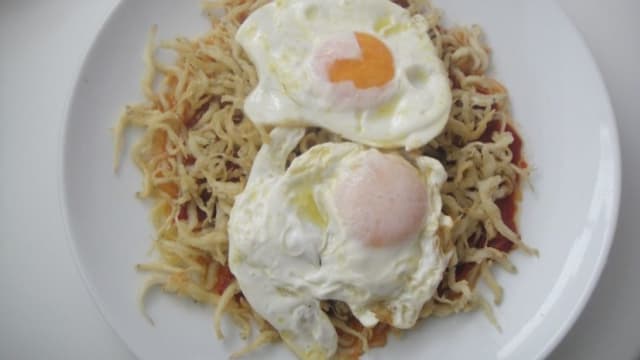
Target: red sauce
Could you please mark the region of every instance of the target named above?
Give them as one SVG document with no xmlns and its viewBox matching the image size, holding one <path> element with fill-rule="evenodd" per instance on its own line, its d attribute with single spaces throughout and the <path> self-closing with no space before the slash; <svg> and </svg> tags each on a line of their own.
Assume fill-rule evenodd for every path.
<svg viewBox="0 0 640 360">
<path fill-rule="evenodd" d="M 513 135 L 514 141 L 509 147 L 512 152 L 513 156 L 512 163 L 517 165 L 522 168 L 527 168 L 528 164 L 526 162 L 523 158 L 523 143 L 522 139 L 516 130 L 511 124 L 507 123 L 505 127 L 505 131 L 509 132 Z M 492 121 L 487 124 L 487 127 L 484 133 L 479 140 L 483 142 L 491 142 L 491 140 L 493 133 L 499 131 L 502 125 L 500 121 Z"/>
<path fill-rule="evenodd" d="M 233 171 L 241 168 L 240 167 L 240 166 L 235 163 L 231 161 L 226 161 L 225 164 L 227 170 L 229 171 Z"/>
<path fill-rule="evenodd" d="M 469 263 L 460 263 L 456 265 L 456 281 L 459 281 L 466 278 L 470 271 L 474 268 L 476 264 L 471 262 Z"/>
<path fill-rule="evenodd" d="M 233 116 L 232 114 L 232 121 L 237 124 L 238 123 L 240 123 L 244 117 L 244 113 L 241 110 L 237 109 L 234 112 Z"/>
<path fill-rule="evenodd" d="M 209 191 L 205 189 L 206 190 L 202 190 L 200 194 L 200 197 L 205 204 L 211 199 L 212 195 L 213 194 Z"/>
<path fill-rule="evenodd" d="M 200 120 L 204 114 L 208 111 L 211 102 L 207 102 L 199 108 L 197 109 L 193 115 L 194 116 L 188 117 L 183 119 L 185 127 L 189 129 L 195 126 Z"/>
<path fill-rule="evenodd" d="M 191 202 L 186 202 L 181 205 L 178 212 L 177 219 L 181 221 L 186 221 L 189 217 L 188 211 L 188 207 Z M 207 213 L 199 207 L 196 207 L 197 218 L 200 223 L 203 223 L 207 218 Z M 207 190 L 203 190 L 200 195 L 200 197 L 205 204 L 211 199 L 212 193 Z"/>
<path fill-rule="evenodd" d="M 391 326 L 387 324 L 383 323 L 379 323 L 373 328 L 371 337 L 369 340 L 369 347 L 381 347 L 385 346 L 387 342 L 388 334 L 391 330 Z"/>
<path fill-rule="evenodd" d="M 226 266 L 219 266 L 217 273 L 217 279 L 216 283 L 213 288 L 213 291 L 217 294 L 221 295 L 226 289 L 235 279 L 229 268 Z"/>
<path fill-rule="evenodd" d="M 409 6 L 409 2 L 406 0 L 393 0 L 393 2 L 400 6 L 404 8 L 408 8 Z"/>
<path fill-rule="evenodd" d="M 502 199 L 496 201 L 497 206 L 500 208 L 503 222 L 514 232 L 518 232 L 516 220 L 520 198 L 519 186 L 515 186 L 517 190 L 510 195 Z M 510 124 L 506 124 L 505 131 L 509 132 L 513 135 L 514 141 L 509 147 L 513 155 L 512 163 L 522 168 L 526 168 L 528 165 L 522 155 L 523 143 L 522 139 L 514 127 Z M 512 251 L 514 244 L 499 233 L 495 238 L 489 241 L 488 246 L 495 248 L 504 252 Z M 480 139 L 480 141 L 489 142 L 494 132 L 499 131 L 501 127 L 501 121 L 493 121 L 489 123 L 485 132 Z M 486 242 L 483 239 L 482 243 Z"/>
<path fill-rule="evenodd" d="M 518 232 L 517 228 L 516 219 L 519 200 L 518 191 L 516 191 L 507 197 L 496 201 L 496 203 L 500 209 L 503 221 L 512 231 Z M 513 243 L 502 235 L 498 234 L 495 238 L 489 241 L 488 246 L 495 248 L 504 252 L 509 252 L 513 247 Z"/>
<path fill-rule="evenodd" d="M 180 206 L 180 207 L 177 218 L 181 221 L 187 221 L 189 217 L 188 212 L 188 204 L 190 203 L 185 203 Z M 201 224 L 205 219 L 206 221 L 207 216 L 206 212 L 201 209 L 197 206 L 196 211 L 198 220 Z"/>
<path fill-rule="evenodd" d="M 196 158 L 191 155 L 187 155 L 184 159 L 183 161 L 184 165 L 189 166 L 194 165 L 196 161 Z"/>
<path fill-rule="evenodd" d="M 201 223 L 205 221 L 207 218 L 207 213 L 198 207 L 196 209 L 198 221 Z"/>
<path fill-rule="evenodd" d="M 359 359 L 364 352 L 363 350 L 361 341 L 352 335 L 343 331 L 340 329 L 336 328 L 336 331 L 340 339 L 348 340 L 354 344 L 340 354 L 340 358 L 344 359 L 355 360 Z M 371 334 L 368 339 L 368 344 L 370 348 L 382 347 L 386 345 L 389 332 L 393 329 L 390 325 L 380 322 L 371 329 Z M 365 327 L 351 314 L 346 323 L 348 326 L 358 332 L 362 331 Z"/>
<path fill-rule="evenodd" d="M 196 260 L 200 265 L 205 266 L 205 267 L 210 265 L 212 261 L 211 257 L 209 255 L 203 256 L 201 255 L 196 258 Z"/>
<path fill-rule="evenodd" d="M 185 203 L 180 206 L 180 207 L 177 218 L 178 218 L 178 220 L 184 221 L 188 220 L 188 203 Z"/>
</svg>

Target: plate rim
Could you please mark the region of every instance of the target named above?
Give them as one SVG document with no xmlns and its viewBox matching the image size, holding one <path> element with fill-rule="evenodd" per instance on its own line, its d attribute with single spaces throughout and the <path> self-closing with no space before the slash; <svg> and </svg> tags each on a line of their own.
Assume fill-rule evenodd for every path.
<svg viewBox="0 0 640 360">
<path fill-rule="evenodd" d="M 549 0 L 548 3 L 555 8 L 574 34 L 579 47 L 589 56 L 583 60 L 593 72 L 595 76 L 595 80 L 606 95 L 602 98 L 603 108 L 606 108 L 607 116 L 603 121 L 611 132 L 611 147 L 613 172 L 610 181 L 614 186 L 611 206 L 604 212 L 610 216 L 610 221 L 607 225 L 602 240 L 602 247 L 592 271 L 592 275 L 585 284 L 573 310 L 564 320 L 556 333 L 538 355 L 540 359 L 547 358 L 566 337 L 582 315 L 600 280 L 605 267 L 608 262 L 611 249 L 618 226 L 622 183 L 622 176 L 621 149 L 618 125 L 609 90 L 605 83 L 603 74 L 595 59 L 593 53 L 587 43 L 583 34 L 569 16 L 563 7 L 556 1 Z"/>
</svg>

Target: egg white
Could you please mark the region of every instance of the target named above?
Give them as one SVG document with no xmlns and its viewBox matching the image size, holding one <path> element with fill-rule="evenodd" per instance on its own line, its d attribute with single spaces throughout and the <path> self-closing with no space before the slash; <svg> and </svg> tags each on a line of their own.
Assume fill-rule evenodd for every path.
<svg viewBox="0 0 640 360">
<path fill-rule="evenodd" d="M 428 25 L 424 17 L 417 15 L 412 17 L 406 10 L 387 0 L 278 0 L 257 9 L 243 22 L 235 37 L 255 64 L 259 78 L 258 85 L 245 101 L 244 111 L 255 123 L 272 125 L 319 126 L 337 133 L 350 140 L 376 147 L 404 147 L 409 150 L 424 145 L 441 132 L 448 118 L 452 102 L 448 76 L 427 33 Z M 395 77 L 383 87 L 361 90 L 356 89 L 351 82 L 332 83 L 318 75 L 314 68 L 314 55 L 323 44 L 334 39 L 342 39 L 356 31 L 371 34 L 383 41 L 393 54 L 395 65 Z"/>
<path fill-rule="evenodd" d="M 376 151 L 354 143 L 329 143 L 316 146 L 295 159 L 285 171 L 286 158 L 304 134 L 304 130 L 277 128 L 271 134 L 271 143 L 263 145 L 257 156 L 245 190 L 236 199 L 229 219 L 229 264 L 246 298 L 253 308 L 279 331 L 286 342 L 300 355 L 315 352 L 328 357 L 336 351 L 337 337 L 333 325 L 320 308 L 320 300 L 339 300 L 345 302 L 360 321 L 369 328 L 380 320 L 380 309 L 391 316 L 390 323 L 397 328 L 408 328 L 414 325 L 425 302 L 433 296 L 448 262 L 449 254 L 444 254 L 439 246 L 438 229 L 451 227 L 451 219 L 441 213 L 440 187 L 447 177 L 443 167 L 435 159 L 420 157 L 416 163 L 428 195 L 429 209 L 417 234 L 399 245 L 384 247 L 371 247 L 350 238 L 335 208 L 334 197 L 336 184 L 360 164 L 368 151 Z"/>
</svg>

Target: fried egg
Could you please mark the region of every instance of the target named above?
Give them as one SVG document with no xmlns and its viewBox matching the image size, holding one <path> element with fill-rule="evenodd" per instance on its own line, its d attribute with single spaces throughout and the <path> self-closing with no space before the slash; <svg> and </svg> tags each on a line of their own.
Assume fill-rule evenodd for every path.
<svg viewBox="0 0 640 360">
<path fill-rule="evenodd" d="M 244 295 L 254 310 L 276 328 L 287 345 L 302 358 L 317 356 L 328 359 L 337 349 L 337 332 L 320 305 L 322 300 L 337 300 L 346 303 L 364 327 L 372 327 L 381 321 L 399 328 L 409 328 L 414 325 L 425 302 L 431 298 L 441 280 L 450 255 L 442 251 L 439 236 L 451 227 L 451 219 L 441 213 L 440 189 L 447 176 L 441 164 L 435 159 L 420 156 L 413 165 L 398 155 L 385 153 L 350 142 L 321 144 L 296 157 L 285 170 L 287 158 L 305 133 L 304 129 L 276 128 L 271 133 L 271 142 L 262 146 L 257 155 L 244 191 L 236 197 L 228 224 L 229 246 L 229 265 Z"/>
<path fill-rule="evenodd" d="M 407 10 L 387 0 L 277 0 L 257 9 L 246 19 L 237 32 L 236 38 L 256 67 L 260 82 L 244 102 L 244 112 L 254 123 L 279 126 L 315 126 L 325 128 L 350 140 L 381 148 L 404 147 L 409 150 L 422 146 L 439 134 L 445 126 L 451 107 L 451 92 L 447 73 L 427 32 L 428 24 L 422 15 L 411 16 Z"/>
</svg>

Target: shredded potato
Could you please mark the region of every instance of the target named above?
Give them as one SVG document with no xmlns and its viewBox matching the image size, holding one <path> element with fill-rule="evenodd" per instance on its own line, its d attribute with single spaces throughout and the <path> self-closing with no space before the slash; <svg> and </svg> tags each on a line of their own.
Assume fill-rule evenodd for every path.
<svg viewBox="0 0 640 360">
<path fill-rule="evenodd" d="M 132 148 L 133 161 L 143 174 L 142 188 L 137 196 L 154 202 L 151 217 L 156 230 L 154 249 L 158 256 L 153 262 L 138 265 L 137 269 L 151 276 L 141 291 L 141 307 L 148 289 L 159 285 L 165 292 L 175 293 L 215 307 L 214 324 L 216 334 L 222 339 L 221 316 L 226 313 L 239 327 L 241 336 L 249 340 L 253 326 L 260 331 L 247 346 L 232 356 L 238 357 L 280 338 L 277 332 L 249 306 L 227 266 L 228 241 L 227 223 L 234 199 L 243 189 L 256 154 L 263 142 L 269 141 L 266 129 L 255 126 L 243 113 L 243 101 L 257 83 L 257 73 L 233 35 L 247 15 L 268 0 L 224 0 L 203 3 L 213 26 L 207 33 L 194 40 L 181 38 L 156 44 L 154 26 L 144 56 L 146 68 L 141 87 L 147 101 L 127 107 L 115 128 L 115 165 L 117 169 L 123 145 L 123 133 L 129 127 L 140 127 L 145 131 Z M 443 162 L 449 176 L 442 189 L 443 211 L 455 221 L 451 233 L 441 238 L 440 245 L 444 251 L 455 250 L 436 295 L 422 309 L 421 318 L 447 315 L 481 308 L 496 325 L 491 306 L 476 290 L 477 281 L 482 281 L 492 290 L 495 305 L 502 301 L 502 289 L 492 274 L 494 263 L 513 273 L 516 269 L 507 258 L 512 247 L 533 255 L 537 252 L 524 244 L 515 228 L 506 223 L 498 203 L 516 194 L 529 173 L 524 162 L 516 162 L 511 147 L 517 135 L 512 129 L 507 91 L 499 82 L 487 75 L 490 51 L 483 42 L 481 29 L 477 26 L 445 29 L 440 25 L 440 13 L 427 0 L 395 1 L 413 13 L 425 15 L 430 25 L 429 33 L 450 75 L 454 106 L 444 133 L 422 148 L 404 155 L 408 157 L 431 156 Z M 371 329 L 363 328 L 343 302 L 325 301 L 321 307 L 330 317 L 339 335 L 339 358 L 356 358 L 371 347 L 385 346 L 388 332 L 397 330 L 383 322 Z M 317 144 L 329 141 L 343 141 L 339 136 L 311 127 L 291 157 L 295 157 Z M 172 51 L 178 56 L 175 64 L 162 64 L 154 57 L 159 48 Z"/>
</svg>

